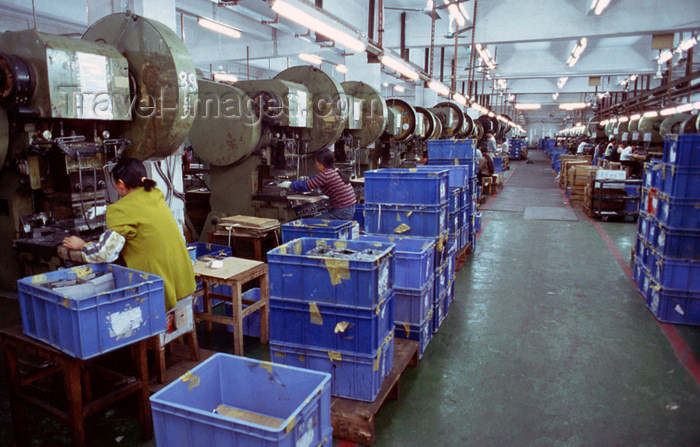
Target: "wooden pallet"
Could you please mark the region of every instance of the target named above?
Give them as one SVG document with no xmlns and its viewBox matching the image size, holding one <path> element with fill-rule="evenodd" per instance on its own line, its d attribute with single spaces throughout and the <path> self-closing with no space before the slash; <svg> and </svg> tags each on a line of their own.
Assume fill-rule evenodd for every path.
<svg viewBox="0 0 700 447">
<path fill-rule="evenodd" d="M 466 246 L 461 249 L 462 250 L 457 251 L 455 261 L 455 272 L 459 271 L 463 267 L 467 257 L 472 251 L 472 246 L 470 241 Z"/>
<path fill-rule="evenodd" d="M 395 338 L 393 364 L 391 372 L 385 380 L 374 402 L 366 402 L 332 396 L 331 405 L 331 420 L 334 438 L 365 445 L 372 445 L 374 441 L 374 417 L 382 406 L 387 398 L 398 399 L 399 395 L 400 377 L 408 365 L 417 366 L 419 342 Z"/>
</svg>

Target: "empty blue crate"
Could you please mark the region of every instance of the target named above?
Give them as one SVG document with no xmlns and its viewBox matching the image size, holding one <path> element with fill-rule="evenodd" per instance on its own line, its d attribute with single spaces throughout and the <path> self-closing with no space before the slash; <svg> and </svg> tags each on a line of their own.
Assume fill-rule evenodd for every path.
<svg viewBox="0 0 700 447">
<path fill-rule="evenodd" d="M 431 282 L 435 263 L 435 253 L 437 241 L 433 238 L 405 237 L 388 236 L 380 235 L 364 235 L 360 237 L 360 241 L 373 242 L 378 242 L 388 244 L 395 244 L 394 263 L 395 268 L 394 279 L 394 284 L 395 288 L 419 290 L 423 288 L 428 282 Z"/>
<path fill-rule="evenodd" d="M 300 300 L 340 305 L 374 308 L 390 294 L 394 285 L 394 245 L 377 242 L 353 241 L 343 241 L 331 239 L 301 238 L 282 245 L 268 252 L 268 266 L 270 289 L 270 295 L 278 299 Z"/>
<path fill-rule="evenodd" d="M 666 288 L 696 292 L 700 292 L 700 259 L 679 259 L 667 258 L 660 255 L 655 255 L 652 267 L 652 278 L 662 287 Z"/>
<path fill-rule="evenodd" d="M 365 232 L 369 233 L 411 236 L 418 236 L 437 237 L 447 230 L 447 205 L 407 205 L 373 204 L 365 203 Z"/>
<path fill-rule="evenodd" d="M 474 158 L 474 148 L 472 140 L 450 141 L 450 144 L 446 144 L 444 141 L 436 140 L 428 141 L 428 159 L 470 159 Z"/>
<path fill-rule="evenodd" d="M 393 363 L 394 339 L 392 331 L 380 348 L 373 355 L 351 354 L 296 345 L 292 345 L 270 342 L 271 358 L 274 363 L 280 363 L 306 369 L 324 372 L 331 374 L 331 395 L 357 400 L 371 402 L 375 400 L 385 378 L 391 371 Z"/>
<path fill-rule="evenodd" d="M 477 212 L 476 214 L 475 212 L 474 225 L 474 232 L 478 233 L 481 232 L 482 220 L 482 212 Z"/>
<path fill-rule="evenodd" d="M 217 353 L 153 395 L 151 401 L 156 444 L 160 447 L 199 447 L 258 446 L 293 447 L 304 445 L 332 446 L 330 383 L 330 374 L 221 353 Z"/>
<path fill-rule="evenodd" d="M 355 205 L 355 212 L 353 217 L 353 221 L 358 222 L 359 226 L 360 229 L 364 229 L 364 205 L 363 203 L 359 203 Z"/>
<path fill-rule="evenodd" d="M 501 157 L 492 157 L 492 159 L 494 167 L 494 173 L 499 173 L 503 172 L 503 158 Z"/>
<path fill-rule="evenodd" d="M 433 332 L 436 333 L 444 321 L 447 315 L 447 296 L 448 294 L 446 290 L 444 293 L 435 300 L 433 308 Z"/>
<path fill-rule="evenodd" d="M 461 192 L 459 188 L 450 188 L 448 195 L 448 213 L 454 212 L 460 208 Z"/>
<path fill-rule="evenodd" d="M 300 345 L 320 349 L 370 355 L 378 349 L 388 334 L 394 329 L 394 299 L 391 295 L 375 309 L 331 305 L 327 304 L 270 298 L 270 340 L 275 343 Z"/>
<path fill-rule="evenodd" d="M 662 185 L 661 192 L 680 199 L 700 199 L 700 166 L 691 168 L 666 165 L 662 178 Z"/>
<path fill-rule="evenodd" d="M 683 290 L 677 290 L 661 287 L 652 279 L 648 288 L 647 301 L 647 306 L 659 321 L 668 323 L 672 323 L 694 325 L 700 325 L 700 292 L 691 292 Z"/>
<path fill-rule="evenodd" d="M 247 316 L 242 319 L 243 333 L 244 335 L 254 337 L 260 337 L 260 311 L 258 310 Z M 259 301 L 260 297 L 260 288 L 253 288 L 242 294 L 242 299 L 254 301 Z M 225 308 L 225 314 L 230 317 L 233 315 L 232 304 L 226 301 Z M 233 332 L 233 325 L 227 325 L 227 332 Z M 242 303 L 243 310 L 251 304 Z"/>
<path fill-rule="evenodd" d="M 696 134 L 683 134 L 679 135 L 673 134 L 666 135 L 666 143 L 664 147 L 663 157 L 663 161 L 672 165 L 689 167 L 692 166 L 700 168 L 700 135 Z"/>
<path fill-rule="evenodd" d="M 700 199 L 693 199 L 675 198 L 662 193 L 659 198 L 659 202 L 657 208 L 657 218 L 658 222 L 671 227 L 695 229 L 700 228 Z"/>
<path fill-rule="evenodd" d="M 449 164 L 447 165 L 438 165 L 418 166 L 415 168 L 419 170 L 436 171 L 441 171 L 447 169 L 448 171 L 448 186 L 451 188 L 467 187 L 470 172 L 469 165 L 459 165 Z"/>
<path fill-rule="evenodd" d="M 305 237 L 327 238 L 332 239 L 347 240 L 352 239 L 352 221 L 347 221 L 316 219 L 300 219 L 283 224 L 281 228 L 282 236 L 282 242 L 285 243 L 298 238 Z"/>
<path fill-rule="evenodd" d="M 452 213 L 448 213 L 448 230 L 451 234 L 459 230 L 460 228 L 460 210 L 456 210 L 458 211 Z"/>
<path fill-rule="evenodd" d="M 414 169 L 383 169 L 367 171 L 364 173 L 365 183 L 364 192 L 365 204 L 423 205 L 438 205 L 446 202 L 448 198 L 448 173 L 447 169 L 437 170 L 422 170 Z"/>
<path fill-rule="evenodd" d="M 17 281 L 22 324 L 24 333 L 48 344 L 74 357 L 87 359 L 166 331 L 164 287 L 163 279 L 158 276 L 111 264 L 88 264 L 24 278 Z"/>
<path fill-rule="evenodd" d="M 413 324 L 397 322 L 394 331 L 395 338 L 406 339 L 420 342 L 419 343 L 418 358 L 422 359 L 424 353 L 433 335 L 433 319 L 432 308 L 429 314 L 423 322 L 419 324 Z"/>
</svg>

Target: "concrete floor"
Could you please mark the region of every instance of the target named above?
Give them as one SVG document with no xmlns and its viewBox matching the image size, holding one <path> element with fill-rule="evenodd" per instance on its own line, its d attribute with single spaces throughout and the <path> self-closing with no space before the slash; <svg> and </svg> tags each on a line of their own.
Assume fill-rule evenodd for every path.
<svg viewBox="0 0 700 447">
<path fill-rule="evenodd" d="M 694 377 L 700 377 L 696 355 L 700 355 L 700 327 L 660 325 L 646 308 L 624 266 L 628 263 L 637 225 L 630 222 L 599 222 L 588 219 L 578 208 L 571 209 L 556 185 L 548 160 L 541 151 L 531 151 L 529 157 L 535 163 L 512 162 L 504 189 L 488 203 L 477 248 L 456 277 L 456 298 L 444 323 L 417 367 L 408 367 L 402 379 L 401 399 L 387 402 L 376 418 L 376 447 L 404 446 L 700 446 L 700 388 Z M 155 443 L 138 444 L 137 430 L 126 408 L 95 419 L 92 431 L 97 446 L 151 445 Z M 37 446 L 69 445 L 62 428 L 37 417 Z M 13 445 L 4 383 L 0 387 L 0 445 Z M 230 336 L 224 332 L 200 335 L 201 346 L 231 353 Z M 18 319 L 16 304 L 0 298 L 0 325 L 8 325 Z M 268 350 L 249 339 L 245 353 L 258 358 L 269 358 Z"/>
</svg>

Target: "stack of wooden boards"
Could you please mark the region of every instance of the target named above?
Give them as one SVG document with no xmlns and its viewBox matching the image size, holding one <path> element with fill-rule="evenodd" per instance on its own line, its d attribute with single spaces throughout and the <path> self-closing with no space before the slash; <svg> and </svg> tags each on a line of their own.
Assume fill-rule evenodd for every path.
<svg viewBox="0 0 700 447">
<path fill-rule="evenodd" d="M 236 215 L 237 216 L 224 217 L 219 220 L 214 233 L 215 236 L 225 236 L 230 235 L 254 237 L 255 238 L 264 236 L 271 231 L 280 229 L 280 224 L 278 220 L 274 219 L 262 218 L 250 216 Z"/>
</svg>

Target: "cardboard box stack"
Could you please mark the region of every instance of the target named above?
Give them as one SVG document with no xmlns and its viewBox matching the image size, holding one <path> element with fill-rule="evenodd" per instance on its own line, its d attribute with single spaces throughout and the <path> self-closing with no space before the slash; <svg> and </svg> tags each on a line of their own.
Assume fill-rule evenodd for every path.
<svg viewBox="0 0 700 447">
<path fill-rule="evenodd" d="M 599 168 L 588 164 L 580 165 L 582 164 L 573 164 L 568 170 L 568 184 L 571 188 L 569 198 L 572 204 L 585 205 L 585 189 L 589 181 L 589 173 L 594 172 Z"/>
</svg>

